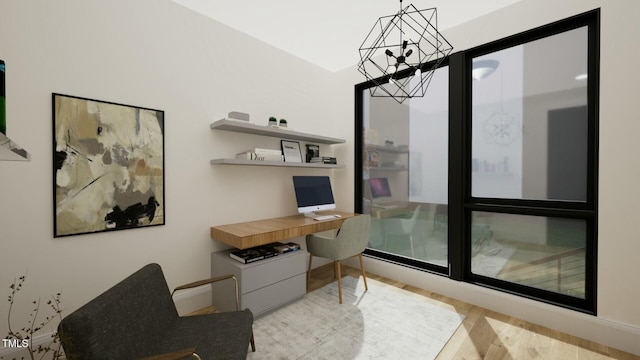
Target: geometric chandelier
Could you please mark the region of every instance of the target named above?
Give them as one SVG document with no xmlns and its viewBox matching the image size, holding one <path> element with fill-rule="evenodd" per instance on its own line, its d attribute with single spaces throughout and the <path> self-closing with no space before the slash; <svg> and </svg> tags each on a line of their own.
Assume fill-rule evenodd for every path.
<svg viewBox="0 0 640 360">
<path fill-rule="evenodd" d="M 400 0 L 400 11 L 396 14 L 379 18 L 363 42 L 359 50 L 360 54 L 358 69 L 369 81 L 373 82 L 375 86 L 369 88 L 371 97 L 391 97 L 400 103 L 409 98 L 424 96 L 435 71 L 443 60 L 452 52 L 453 46 L 437 31 L 437 8 L 418 10 L 412 5 L 403 8 Z"/>
</svg>

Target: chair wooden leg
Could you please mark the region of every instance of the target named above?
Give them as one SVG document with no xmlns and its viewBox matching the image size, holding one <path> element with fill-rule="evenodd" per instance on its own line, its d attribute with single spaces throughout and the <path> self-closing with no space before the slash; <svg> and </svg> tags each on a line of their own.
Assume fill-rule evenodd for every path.
<svg viewBox="0 0 640 360">
<path fill-rule="evenodd" d="M 362 254 L 357 255 L 359 256 L 360 265 L 362 274 L 365 287 L 365 290 L 368 290 L 368 288 L 366 276 L 364 267 L 363 262 Z"/>
<path fill-rule="evenodd" d="M 254 338 L 253 331 L 252 331 L 250 340 L 250 344 L 251 346 L 252 352 L 255 352 L 256 351 Z"/>
<path fill-rule="evenodd" d="M 341 279 L 341 268 L 340 261 L 338 260 L 336 260 L 337 277 L 338 281 L 339 299 L 339 303 L 342 304 L 342 298 Z"/>
<path fill-rule="evenodd" d="M 312 256 L 313 255 L 309 254 L 309 261 L 307 275 L 307 293 L 309 290 L 310 283 L 310 279 L 312 264 Z"/>
</svg>

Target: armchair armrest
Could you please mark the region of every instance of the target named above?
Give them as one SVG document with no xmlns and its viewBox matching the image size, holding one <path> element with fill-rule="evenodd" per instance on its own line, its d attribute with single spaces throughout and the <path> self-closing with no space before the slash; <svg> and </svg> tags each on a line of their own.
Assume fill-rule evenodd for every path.
<svg viewBox="0 0 640 360">
<path fill-rule="evenodd" d="M 236 310 L 240 312 L 239 305 L 239 296 L 238 283 L 237 278 L 233 275 L 229 274 L 213 278 L 201 280 L 182 285 L 175 288 L 172 293 L 171 296 L 177 291 L 182 290 L 193 288 L 221 281 L 229 279 L 233 279 L 235 286 Z"/>
<path fill-rule="evenodd" d="M 198 360 L 202 359 L 195 353 L 195 348 L 189 348 L 154 356 L 146 357 L 138 360 L 179 360 L 192 357 Z"/>
<path fill-rule="evenodd" d="M 228 279 L 233 278 L 235 281 L 235 277 L 233 275 L 229 274 L 230 275 L 226 275 L 214 278 L 206 279 L 193 282 L 179 286 L 174 289 L 172 294 L 176 292 L 177 291 L 192 288 L 201 286 Z"/>
</svg>

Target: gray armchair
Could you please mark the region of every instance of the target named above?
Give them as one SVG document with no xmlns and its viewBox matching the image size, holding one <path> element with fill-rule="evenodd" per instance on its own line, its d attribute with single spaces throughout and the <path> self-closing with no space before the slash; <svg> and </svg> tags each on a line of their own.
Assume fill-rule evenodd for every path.
<svg viewBox="0 0 640 360">
<path fill-rule="evenodd" d="M 181 359 L 191 356 L 197 359 L 246 359 L 249 343 L 255 352 L 252 329 L 253 316 L 250 310 L 179 317 L 160 266 L 150 263 L 63 319 L 57 328 L 61 343 L 69 360 L 78 359 L 86 360 L 101 359 Z M 175 291 L 235 278 L 229 275 L 217 278 L 204 280 L 177 287 Z"/>
<path fill-rule="evenodd" d="M 318 235 L 307 235 L 306 240 L 307 250 L 310 254 L 307 276 L 307 289 L 309 284 L 313 256 L 326 258 L 334 261 L 334 268 L 337 274 L 339 294 L 339 303 L 342 304 L 341 273 L 341 268 L 340 261 L 356 256 L 359 256 L 361 270 L 365 287 L 368 291 L 365 272 L 362 259 L 362 253 L 368 244 L 371 224 L 371 218 L 369 214 L 365 214 L 345 219 L 335 238 L 331 238 Z"/>
</svg>

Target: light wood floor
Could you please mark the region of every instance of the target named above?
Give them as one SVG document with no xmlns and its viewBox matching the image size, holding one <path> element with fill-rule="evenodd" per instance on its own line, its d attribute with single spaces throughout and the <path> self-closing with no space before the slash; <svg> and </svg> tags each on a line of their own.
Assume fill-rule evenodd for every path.
<svg viewBox="0 0 640 360">
<path fill-rule="evenodd" d="M 551 359 L 567 360 L 576 359 L 622 359 L 640 359 L 640 357 L 521 320 L 411 286 L 367 272 L 367 277 L 422 295 L 432 300 L 433 304 L 453 310 L 466 316 L 462 324 L 454 334 L 438 356 L 436 360 L 448 360 L 497 359 L 506 360 Z M 310 292 L 335 280 L 332 264 L 328 264 L 313 270 L 311 275 Z M 360 277 L 360 270 L 342 265 L 342 276 Z M 212 311 L 204 308 L 202 312 Z"/>
</svg>

